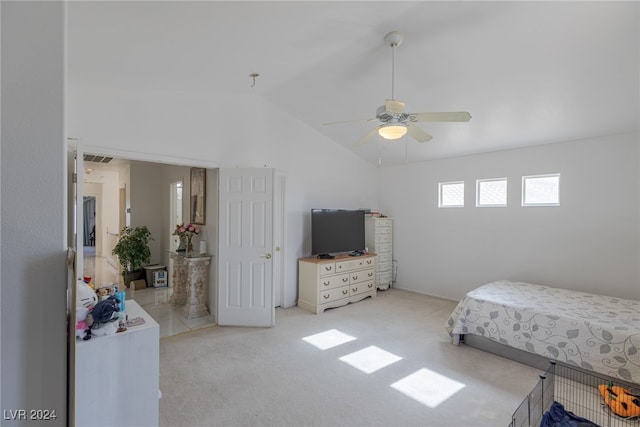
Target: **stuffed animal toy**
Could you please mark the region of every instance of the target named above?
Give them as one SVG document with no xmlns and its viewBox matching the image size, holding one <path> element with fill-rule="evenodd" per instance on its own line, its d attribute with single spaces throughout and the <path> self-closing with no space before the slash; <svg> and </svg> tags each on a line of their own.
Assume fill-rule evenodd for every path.
<svg viewBox="0 0 640 427">
<path fill-rule="evenodd" d="M 91 338 L 91 334 L 90 325 L 88 325 L 86 320 L 89 313 L 89 309 L 83 306 L 78 306 L 76 313 L 76 337 L 81 338 L 84 340 L 87 340 Z"/>
<path fill-rule="evenodd" d="M 95 285 L 91 282 L 92 278 L 89 276 L 83 276 L 83 280 L 91 289 L 95 289 Z"/>
<path fill-rule="evenodd" d="M 117 320 L 119 320 L 119 301 L 115 296 L 111 296 L 97 303 L 89 315 L 92 319 L 92 323 L 91 330 L 93 335 L 109 335 L 117 332 L 118 326 Z"/>
<path fill-rule="evenodd" d="M 83 281 L 78 282 L 76 293 L 77 292 L 76 298 L 77 306 L 83 306 L 90 310 L 97 304 L 98 300 L 97 294 L 95 292 L 87 283 Z"/>
<path fill-rule="evenodd" d="M 76 336 L 85 340 L 91 339 L 91 318 L 89 314 L 98 301 L 98 298 L 96 294 L 86 281 L 80 281 L 77 286 L 76 297 Z"/>
<path fill-rule="evenodd" d="M 604 399 L 605 402 L 614 413 L 625 418 L 640 417 L 640 396 L 632 394 L 630 391 L 618 386 L 613 386 L 611 382 L 607 384 L 602 384 L 598 386 L 600 393 Z"/>
</svg>

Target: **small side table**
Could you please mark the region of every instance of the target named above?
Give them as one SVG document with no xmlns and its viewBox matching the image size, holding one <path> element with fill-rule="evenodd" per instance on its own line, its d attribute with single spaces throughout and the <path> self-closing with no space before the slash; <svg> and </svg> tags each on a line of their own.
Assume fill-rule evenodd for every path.
<svg viewBox="0 0 640 427">
<path fill-rule="evenodd" d="M 183 314 L 189 319 L 205 316 L 210 314 L 206 306 L 208 286 L 208 274 L 211 257 L 210 255 L 202 254 L 187 255 L 173 252 L 170 255 L 173 261 L 173 293 L 169 300 L 170 304 L 177 306 L 183 306 Z"/>
</svg>

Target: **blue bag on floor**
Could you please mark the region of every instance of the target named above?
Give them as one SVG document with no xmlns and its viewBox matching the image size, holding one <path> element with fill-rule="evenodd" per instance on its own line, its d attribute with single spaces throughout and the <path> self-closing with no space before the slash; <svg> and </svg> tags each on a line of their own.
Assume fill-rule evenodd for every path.
<svg viewBox="0 0 640 427">
<path fill-rule="evenodd" d="M 564 406 L 555 400 L 548 411 L 544 413 L 539 427 L 601 427 L 596 424 L 586 419 L 579 417 L 571 412 L 565 410 Z"/>
</svg>

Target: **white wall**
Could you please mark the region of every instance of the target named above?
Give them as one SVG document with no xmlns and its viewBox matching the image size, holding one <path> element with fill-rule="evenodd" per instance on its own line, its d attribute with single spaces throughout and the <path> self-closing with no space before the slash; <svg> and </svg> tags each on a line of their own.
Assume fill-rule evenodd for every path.
<svg viewBox="0 0 640 427">
<path fill-rule="evenodd" d="M 0 293 L 0 343 L 1 408 L 4 414 L 16 409 L 47 409 L 56 411 L 57 418 L 51 425 L 65 425 L 67 421 L 66 407 L 67 347 L 66 311 L 66 269 L 65 186 L 66 163 L 64 125 L 64 47 L 63 16 L 64 6 L 62 2 L 13 2 L 1 1 L 0 5 L 1 15 L 1 120 L 1 217 L 2 223 Z M 2 426 L 41 425 L 41 421 L 13 421 L 2 419 Z"/>
<path fill-rule="evenodd" d="M 168 189 L 164 184 L 164 171 L 162 166 L 151 163 L 132 161 L 130 165 L 130 202 L 131 210 L 130 214 L 132 227 L 145 226 L 149 229 L 152 239 L 149 243 L 151 254 L 150 264 L 160 264 L 163 259 L 163 237 L 166 241 L 168 218 Z"/>
<path fill-rule="evenodd" d="M 474 287 L 499 279 L 513 279 L 627 298 L 640 299 L 640 290 L 638 270 L 639 220 L 638 134 L 589 139 L 429 162 L 406 166 L 380 169 L 380 207 L 394 217 L 394 259 L 398 260 L 398 287 L 457 300 Z M 521 207 L 521 176 L 551 173 L 561 172 L 561 207 Z M 508 208 L 475 208 L 475 179 L 508 177 Z M 465 180 L 465 207 L 461 209 L 438 209 L 437 204 L 438 182 Z"/>
</svg>

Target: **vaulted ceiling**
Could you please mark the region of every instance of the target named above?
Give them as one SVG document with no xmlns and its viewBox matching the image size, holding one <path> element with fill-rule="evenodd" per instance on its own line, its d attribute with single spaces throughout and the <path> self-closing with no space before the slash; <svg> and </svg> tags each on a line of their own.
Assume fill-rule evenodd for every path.
<svg viewBox="0 0 640 427">
<path fill-rule="evenodd" d="M 93 86 L 126 90 L 143 88 L 218 93 L 254 93 L 372 163 L 377 163 L 381 153 L 386 165 L 448 157 L 640 130 L 640 2 L 582 2 L 380 1 L 188 2 L 184 1 L 100 2 L 89 1 L 68 3 L 68 84 L 74 87 Z M 406 138 L 392 142 L 374 138 L 359 148 L 353 143 L 375 126 L 376 108 L 392 95 L 392 50 L 384 41 L 384 35 L 393 30 L 401 31 L 405 38 L 396 51 L 395 98 L 405 102 L 411 112 L 469 111 L 473 118 L 468 123 L 420 123 L 420 127 L 434 137 L 430 142 L 421 144 Z M 331 126 L 322 123 L 358 119 L 362 121 Z M 254 83 L 248 74 L 259 73 Z"/>
</svg>

